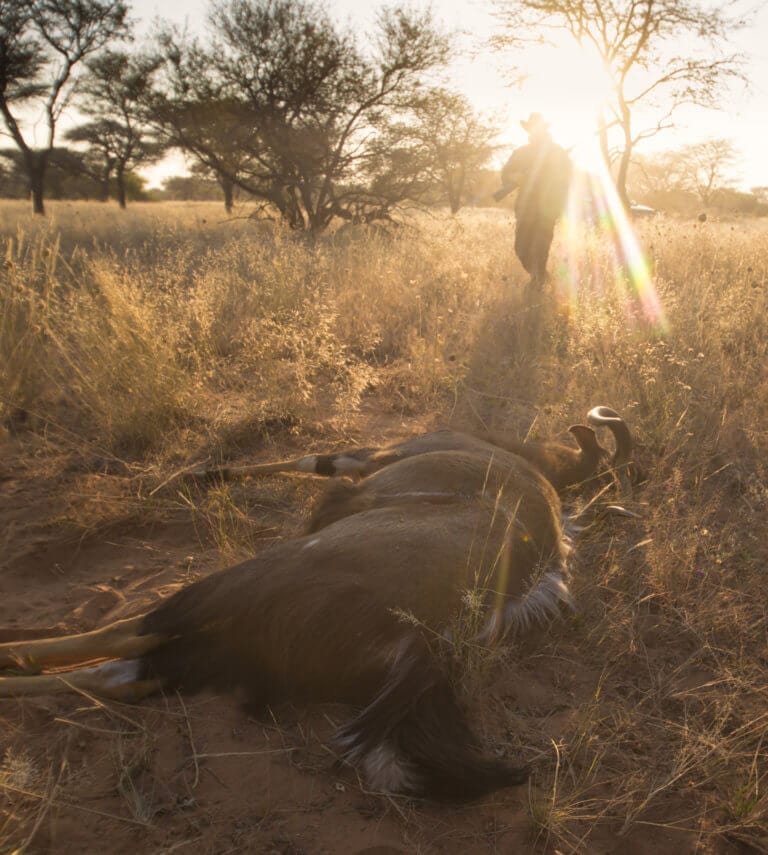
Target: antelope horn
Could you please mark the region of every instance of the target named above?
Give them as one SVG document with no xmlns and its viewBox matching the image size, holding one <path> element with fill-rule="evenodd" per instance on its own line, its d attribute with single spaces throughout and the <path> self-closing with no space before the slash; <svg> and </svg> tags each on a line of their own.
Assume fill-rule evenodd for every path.
<svg viewBox="0 0 768 855">
<path fill-rule="evenodd" d="M 581 424 L 574 424 L 567 429 L 573 436 L 581 450 L 586 454 L 597 457 L 609 457 L 609 453 L 600 443 L 595 432 L 592 427 Z"/>
<path fill-rule="evenodd" d="M 600 405 L 591 409 L 587 415 L 587 420 L 591 425 L 607 427 L 612 433 L 614 437 L 616 448 L 611 460 L 611 464 L 616 473 L 623 492 L 631 498 L 632 492 L 632 486 L 629 474 L 632 458 L 633 443 L 631 434 L 625 421 L 616 411 L 609 407 Z"/>
</svg>

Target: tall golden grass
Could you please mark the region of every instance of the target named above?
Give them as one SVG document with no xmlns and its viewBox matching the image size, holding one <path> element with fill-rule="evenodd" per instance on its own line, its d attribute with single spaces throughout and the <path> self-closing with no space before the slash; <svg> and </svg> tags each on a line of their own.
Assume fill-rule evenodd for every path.
<svg viewBox="0 0 768 855">
<path fill-rule="evenodd" d="M 423 422 L 554 435 L 600 402 L 619 409 L 632 425 L 647 483 L 637 497 L 638 520 L 599 519 L 581 538 L 576 580 L 579 616 L 538 646 L 536 656 L 567 660 L 600 676 L 589 698 L 578 703 L 564 736 L 550 742 L 542 736 L 541 721 L 505 708 L 500 714 L 514 734 L 504 749 L 526 746 L 538 756 L 536 786 L 529 793 L 533 833 L 561 848 L 577 851 L 603 826 L 620 835 L 643 825 L 693 830 L 703 837 L 768 849 L 768 763 L 764 738 L 768 724 L 768 537 L 768 223 L 695 223 L 661 219 L 640 225 L 640 239 L 669 322 L 666 331 L 641 315 L 627 272 L 617 266 L 612 241 L 597 232 L 584 232 L 575 251 L 557 240 L 553 252 L 554 283 L 541 295 L 527 293 L 512 248 L 512 224 L 502 212 L 468 212 L 456 218 L 418 216 L 389 232 L 347 227 L 315 239 L 290 234 L 275 223 L 226 218 L 216 205 L 134 205 L 126 212 L 94 204 L 51 204 L 51 219 L 36 222 L 12 202 L 0 207 L 5 262 L 0 277 L 0 420 L 7 435 L 45 434 L 54 446 L 95 448 L 126 461 L 151 461 L 163 474 L 201 454 L 226 458 L 259 436 L 340 440 L 359 435 L 361 408 Z M 209 520 L 214 542 L 224 550 L 244 515 L 224 492 L 192 508 Z M 570 298 L 565 284 L 574 269 L 579 272 Z"/>
</svg>

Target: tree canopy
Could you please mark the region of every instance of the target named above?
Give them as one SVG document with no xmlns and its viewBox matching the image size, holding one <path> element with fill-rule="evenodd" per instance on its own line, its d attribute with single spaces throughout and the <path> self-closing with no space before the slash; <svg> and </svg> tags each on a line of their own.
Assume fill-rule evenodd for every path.
<svg viewBox="0 0 768 855">
<path fill-rule="evenodd" d="M 70 130 L 65 136 L 69 141 L 87 143 L 89 154 L 101 176 L 103 187 L 108 188 L 111 176 L 114 171 L 119 206 L 124 208 L 126 204 L 125 179 L 127 173 L 162 156 L 165 150 L 164 144 L 153 136 L 148 123 L 147 106 L 153 79 L 161 64 L 160 57 L 141 52 L 132 54 L 108 48 L 87 63 L 87 71 L 81 82 L 79 104 L 81 112 L 93 119 Z"/>
<path fill-rule="evenodd" d="M 128 34 L 127 5 L 123 0 L 0 0 L 0 111 L 9 134 L 22 155 L 32 194 L 35 213 L 44 214 L 44 178 L 49 157 L 55 146 L 57 128 L 62 112 L 71 101 L 77 86 L 76 69 L 82 61 L 100 50 L 115 38 L 122 38 Z M 39 149 L 31 143 L 18 111 L 20 106 L 42 109 L 47 139 Z"/>
<path fill-rule="evenodd" d="M 424 76 L 447 59 L 448 41 L 435 27 L 430 14 L 391 8 L 380 11 L 372 41 L 364 50 L 350 32 L 335 24 L 323 7 L 301 0 L 223 0 L 212 5 L 210 15 L 211 37 L 207 45 L 170 30 L 161 35 L 161 48 L 166 61 L 165 86 L 157 92 L 152 109 L 169 142 L 191 153 L 213 172 L 275 209 L 295 229 L 323 230 L 334 217 L 363 222 L 384 216 L 414 191 L 410 165 L 397 161 L 401 151 L 387 147 L 396 121 L 416 105 L 424 87 Z"/>
<path fill-rule="evenodd" d="M 414 111 L 414 118 L 407 132 L 421 149 L 426 176 L 432 186 L 439 188 L 441 199 L 447 201 L 452 213 L 456 213 L 477 191 L 478 178 L 496 149 L 494 143 L 498 130 L 491 121 L 478 114 L 465 96 L 442 88 L 437 88 L 430 91 Z"/>
</svg>

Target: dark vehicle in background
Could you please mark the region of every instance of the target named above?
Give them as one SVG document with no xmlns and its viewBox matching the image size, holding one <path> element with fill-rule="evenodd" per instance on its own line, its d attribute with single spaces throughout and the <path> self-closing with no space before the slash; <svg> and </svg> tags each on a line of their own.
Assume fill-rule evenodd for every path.
<svg viewBox="0 0 768 855">
<path fill-rule="evenodd" d="M 578 220 L 593 227 L 605 226 L 615 222 L 615 212 L 609 208 L 607 202 L 599 200 L 598 196 L 591 190 L 578 200 L 575 211 L 575 215 Z M 629 219 L 635 220 L 653 219 L 659 212 L 654 208 L 630 200 L 627 212 Z"/>
</svg>

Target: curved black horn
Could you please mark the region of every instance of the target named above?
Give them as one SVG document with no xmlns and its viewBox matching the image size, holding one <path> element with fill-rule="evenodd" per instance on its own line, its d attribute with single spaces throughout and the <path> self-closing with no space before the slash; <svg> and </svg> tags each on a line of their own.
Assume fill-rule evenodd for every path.
<svg viewBox="0 0 768 855">
<path fill-rule="evenodd" d="M 587 413 L 587 420 L 591 425 L 607 427 L 613 434 L 616 444 L 616 448 L 611 462 L 615 466 L 626 465 L 631 461 L 633 446 L 632 436 L 624 419 L 612 408 L 605 406 L 596 406 Z"/>
<path fill-rule="evenodd" d="M 595 432 L 592 427 L 581 424 L 570 425 L 568 431 L 572 434 L 580 449 L 586 454 L 597 459 L 609 456 L 608 452 L 600 443 Z"/>
<path fill-rule="evenodd" d="M 587 413 L 587 420 L 591 425 L 607 427 L 613 434 L 615 442 L 615 450 L 611 460 L 611 464 L 617 476 L 622 490 L 628 495 L 632 495 L 632 462 L 633 440 L 629 429 L 625 421 L 616 411 L 609 407 L 600 405 L 593 408 Z"/>
</svg>

